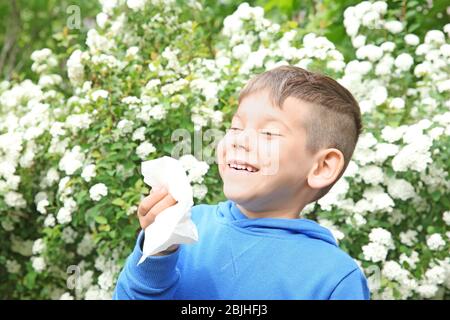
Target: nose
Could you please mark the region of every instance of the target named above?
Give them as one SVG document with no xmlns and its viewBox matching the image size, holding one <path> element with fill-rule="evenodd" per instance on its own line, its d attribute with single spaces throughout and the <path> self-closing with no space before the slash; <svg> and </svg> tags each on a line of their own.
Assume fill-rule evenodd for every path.
<svg viewBox="0 0 450 320">
<path fill-rule="evenodd" d="M 245 151 L 249 151 L 250 150 L 251 142 L 251 135 L 252 135 L 249 129 L 244 129 L 234 136 L 232 143 L 233 148 L 237 149 L 241 148 L 245 150 Z"/>
</svg>

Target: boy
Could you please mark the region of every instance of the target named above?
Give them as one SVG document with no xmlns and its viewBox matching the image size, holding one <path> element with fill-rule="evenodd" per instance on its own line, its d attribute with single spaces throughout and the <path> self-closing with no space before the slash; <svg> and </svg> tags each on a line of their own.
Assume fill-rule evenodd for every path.
<svg viewBox="0 0 450 320">
<path fill-rule="evenodd" d="M 136 266 L 142 254 L 143 231 L 139 236 L 135 247 L 118 279 L 113 299 L 370 299 L 366 279 L 355 261 L 338 247 L 331 233 L 313 221 L 298 216 L 306 205 L 321 198 L 342 175 L 350 160 L 361 130 L 361 117 L 358 104 L 348 91 L 331 78 L 291 66 L 283 66 L 263 73 L 252 79 L 240 93 L 238 109 L 232 120 L 231 127 L 217 147 L 219 171 L 224 184 L 224 193 L 228 200 L 215 205 L 197 205 L 192 208 L 191 216 L 198 229 L 199 242 L 188 245 L 175 245 L 165 251 L 149 257 L 140 266 Z M 176 202 L 165 190 L 152 190 L 151 194 L 141 202 L 138 211 L 141 227 L 145 228 L 153 222 L 156 215 Z"/>
</svg>

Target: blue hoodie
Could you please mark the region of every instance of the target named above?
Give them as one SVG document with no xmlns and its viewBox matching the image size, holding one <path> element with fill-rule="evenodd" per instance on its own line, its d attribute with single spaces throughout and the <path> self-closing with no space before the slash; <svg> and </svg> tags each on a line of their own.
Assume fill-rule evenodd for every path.
<svg viewBox="0 0 450 320">
<path fill-rule="evenodd" d="M 113 299 L 314 299 L 370 299 L 366 279 L 353 259 L 339 248 L 329 230 L 308 219 L 257 218 L 248 219 L 231 200 L 214 205 L 197 205 L 192 208 L 192 219 L 198 228 L 199 240 L 196 244 L 181 245 L 175 252 L 165 256 L 149 256 L 140 266 L 136 266 L 143 253 L 141 249 L 144 233 L 140 233 L 136 245 L 119 277 Z"/>
</svg>

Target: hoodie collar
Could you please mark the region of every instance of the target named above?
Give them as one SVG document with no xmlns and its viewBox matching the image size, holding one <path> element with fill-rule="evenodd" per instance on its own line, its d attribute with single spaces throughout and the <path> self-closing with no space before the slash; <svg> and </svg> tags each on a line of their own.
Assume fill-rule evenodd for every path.
<svg viewBox="0 0 450 320">
<path fill-rule="evenodd" d="M 236 203 L 230 200 L 218 203 L 218 215 L 231 224 L 238 228 L 241 228 L 253 233 L 262 234 L 269 234 L 281 236 L 291 237 L 294 235 L 302 235 L 311 238 L 324 241 L 333 245 L 337 246 L 336 241 L 331 232 L 327 228 L 323 227 L 313 220 L 302 218 L 295 219 L 279 218 L 249 218 L 237 207 Z"/>
</svg>

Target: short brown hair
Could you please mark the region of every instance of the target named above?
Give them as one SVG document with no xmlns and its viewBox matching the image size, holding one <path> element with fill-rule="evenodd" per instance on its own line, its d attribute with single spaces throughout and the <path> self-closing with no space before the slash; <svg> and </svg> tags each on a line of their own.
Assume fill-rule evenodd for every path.
<svg viewBox="0 0 450 320">
<path fill-rule="evenodd" d="M 336 148 L 344 154 L 344 168 L 334 183 L 320 191 L 313 201 L 318 200 L 327 193 L 344 172 L 350 160 L 362 129 L 361 116 L 359 105 L 351 93 L 336 81 L 329 77 L 322 74 L 311 72 L 295 66 L 281 66 L 260 74 L 250 80 L 240 93 L 239 98 L 239 103 L 247 96 L 257 91 L 268 90 L 273 105 L 281 108 L 284 102 L 289 96 L 310 103 L 313 111 L 310 120 L 306 121 L 307 143 L 307 148 L 314 153 L 323 148 Z"/>
</svg>

